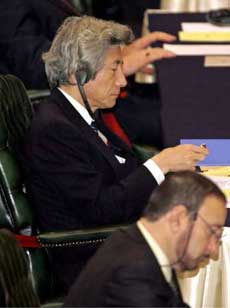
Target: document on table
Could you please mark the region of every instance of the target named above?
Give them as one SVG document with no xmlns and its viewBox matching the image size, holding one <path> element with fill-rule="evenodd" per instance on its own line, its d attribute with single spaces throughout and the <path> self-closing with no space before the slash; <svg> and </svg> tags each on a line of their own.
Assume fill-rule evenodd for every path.
<svg viewBox="0 0 230 308">
<path fill-rule="evenodd" d="M 213 25 L 207 22 L 208 23 L 202 22 L 183 22 L 181 25 L 183 31 L 186 32 L 230 32 L 230 27 L 228 26 L 223 26 L 225 27 L 217 26 Z"/>
<path fill-rule="evenodd" d="M 202 174 L 208 177 L 209 178 L 219 186 L 224 193 L 227 199 L 227 207 L 230 208 L 230 179 L 229 174 L 225 176 L 226 175 L 221 175 L 220 176 L 221 172 L 220 170 L 223 168 L 219 168 L 215 169 L 211 169 L 203 172 Z M 230 167 L 225 167 L 229 169 L 227 170 L 230 171 Z M 219 171 L 219 175 L 215 175 L 218 173 Z M 218 171 L 216 170 L 219 169 Z"/>
<path fill-rule="evenodd" d="M 179 40 L 183 42 L 189 41 L 192 42 L 230 42 L 230 31 L 228 32 L 188 32 L 180 31 L 179 34 Z"/>
<path fill-rule="evenodd" d="M 204 42 L 226 42 L 230 41 L 230 27 L 228 26 L 224 26 L 224 27 L 213 25 L 207 22 L 185 22 L 181 24 L 182 31 L 179 32 L 179 37 L 180 41 L 185 41 Z"/>
<path fill-rule="evenodd" d="M 210 56 L 205 56 L 204 66 L 207 67 L 230 67 L 230 55 L 220 56 L 212 56 L 208 55 Z"/>
<path fill-rule="evenodd" d="M 220 44 L 216 45 L 206 44 L 195 44 L 197 45 L 191 44 L 164 44 L 163 47 L 165 49 L 175 53 L 176 55 L 181 56 L 193 56 L 214 55 L 230 55 L 230 44 Z"/>
<path fill-rule="evenodd" d="M 204 174 L 209 176 L 213 176 L 228 177 L 228 178 L 230 182 L 230 166 L 212 166 L 202 166 L 202 169 Z M 230 189 L 230 184 L 229 187 Z"/>
</svg>

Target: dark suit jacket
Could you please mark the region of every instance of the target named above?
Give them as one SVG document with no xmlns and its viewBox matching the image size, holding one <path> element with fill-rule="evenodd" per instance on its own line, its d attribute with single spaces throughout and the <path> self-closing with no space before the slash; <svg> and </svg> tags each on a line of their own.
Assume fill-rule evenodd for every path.
<svg viewBox="0 0 230 308">
<path fill-rule="evenodd" d="M 61 0 L 0 0 L 0 73 L 4 74 L 8 73 L 15 74 L 24 81 L 27 88 L 48 88 L 48 83 L 45 74 L 44 65 L 41 59 L 41 54 L 49 49 L 52 40 L 58 28 L 64 20 L 69 16 L 77 14 L 77 12 Z"/>
<path fill-rule="evenodd" d="M 155 179 L 144 166 L 138 167 L 137 160 L 125 144 L 102 124 L 100 129 L 115 146 L 120 149 L 120 155 L 126 158 L 126 164 L 120 164 L 111 150 L 82 118 L 59 90 L 55 89 L 48 100 L 39 104 L 36 108 L 32 124 L 25 138 L 24 148 L 21 152 L 22 164 L 24 168 L 26 187 L 36 209 L 38 221 L 40 228 L 45 231 L 63 230 L 134 221 L 141 213 L 153 189 L 157 185 Z"/>
<path fill-rule="evenodd" d="M 175 292 L 166 281 L 162 273 L 159 265 L 155 257 L 137 227 L 133 225 L 128 230 L 118 231 L 110 237 L 89 262 L 71 289 L 69 294 L 65 300 L 64 307 L 131 307 L 188 307 L 182 300 L 181 294 L 177 282 Z"/>
</svg>

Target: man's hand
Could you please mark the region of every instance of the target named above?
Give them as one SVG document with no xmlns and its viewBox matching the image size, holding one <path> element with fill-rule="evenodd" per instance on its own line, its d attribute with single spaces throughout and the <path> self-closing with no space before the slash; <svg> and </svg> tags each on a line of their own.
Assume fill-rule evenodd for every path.
<svg viewBox="0 0 230 308">
<path fill-rule="evenodd" d="M 171 171 L 194 170 L 198 162 L 204 160 L 205 158 L 209 153 L 208 149 L 204 147 L 193 145 L 188 145 L 179 145 L 175 147 L 165 149 L 151 159 L 155 161 L 162 171 L 165 174 Z"/>
<path fill-rule="evenodd" d="M 162 48 L 154 48 L 148 47 L 153 43 L 157 41 L 170 42 L 174 41 L 176 38 L 175 36 L 162 32 L 152 32 L 143 37 L 136 40 L 132 43 L 130 45 L 126 46 L 122 49 L 122 53 L 124 62 L 123 70 L 125 75 L 128 76 L 133 74 L 139 71 L 144 71 L 147 73 L 152 74 L 152 70 L 145 67 L 152 63 L 157 60 L 165 58 L 170 58 L 175 57 L 175 54 Z"/>
</svg>

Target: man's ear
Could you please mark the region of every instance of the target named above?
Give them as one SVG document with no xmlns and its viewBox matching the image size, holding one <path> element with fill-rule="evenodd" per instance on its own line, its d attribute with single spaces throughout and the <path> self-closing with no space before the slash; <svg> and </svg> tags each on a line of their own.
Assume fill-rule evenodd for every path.
<svg viewBox="0 0 230 308">
<path fill-rule="evenodd" d="M 70 84 L 75 85 L 77 84 L 77 80 L 76 79 L 75 74 L 71 74 L 69 77 L 69 80 Z"/>
<path fill-rule="evenodd" d="M 170 211 L 169 211 L 167 215 L 168 215 L 167 219 L 171 230 L 173 233 L 181 232 L 180 231 L 187 227 L 188 222 L 189 218 L 187 210 L 185 206 L 180 204 L 178 205 L 177 205 Z"/>
</svg>

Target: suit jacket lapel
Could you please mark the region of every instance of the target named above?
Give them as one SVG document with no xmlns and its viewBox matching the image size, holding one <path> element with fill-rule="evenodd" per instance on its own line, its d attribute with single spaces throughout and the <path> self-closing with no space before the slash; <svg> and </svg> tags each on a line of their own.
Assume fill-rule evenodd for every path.
<svg viewBox="0 0 230 308">
<path fill-rule="evenodd" d="M 60 108 L 65 115 L 72 124 L 76 125 L 76 127 L 82 131 L 82 136 L 86 136 L 87 140 L 97 148 L 97 150 L 101 152 L 109 163 L 110 163 L 115 170 L 116 170 L 117 167 L 119 163 L 115 157 L 114 155 L 111 155 L 111 151 L 105 144 L 101 139 L 92 129 L 85 121 L 69 102 L 65 97 L 58 89 L 54 89 L 51 94 L 51 98 L 50 99 L 56 103 Z M 101 125 L 100 128 L 101 130 Z"/>
<path fill-rule="evenodd" d="M 172 273 L 172 280 L 175 285 L 176 292 L 178 297 L 179 297 L 180 301 L 183 301 L 182 295 L 178 282 L 175 270 L 173 268 Z"/>
</svg>

